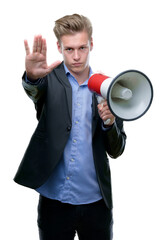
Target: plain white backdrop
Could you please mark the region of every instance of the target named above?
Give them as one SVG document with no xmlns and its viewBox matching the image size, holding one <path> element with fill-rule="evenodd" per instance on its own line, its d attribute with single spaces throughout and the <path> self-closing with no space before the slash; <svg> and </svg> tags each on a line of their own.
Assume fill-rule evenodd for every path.
<svg viewBox="0 0 167 240">
<path fill-rule="evenodd" d="M 21 86 L 21 79 L 24 69 L 24 62 L 25 54 L 23 40 L 27 38 L 31 46 L 35 34 L 41 34 L 46 38 L 48 46 L 48 64 L 58 59 L 62 59 L 56 48 L 56 39 L 53 32 L 54 21 L 67 14 L 77 13 L 85 15 L 90 18 L 94 27 L 94 48 L 91 54 L 90 63 L 94 71 L 100 70 L 112 77 L 125 70 L 136 69 L 144 72 L 150 79 L 154 88 L 154 98 L 152 106 L 146 115 L 136 121 L 123 123 L 128 137 L 126 150 L 120 158 L 110 161 L 112 176 L 114 211 L 114 240 L 167 240 L 167 172 L 166 141 L 167 129 L 166 125 L 167 81 L 166 69 L 167 65 L 167 45 L 166 24 L 167 20 L 165 0 L 115 0 L 92 1 L 63 0 L 59 1 L 45 0 L 32 0 L 28 1 L 22 0 L 7 0 L 0 4 L 0 64 L 1 68 L 0 91 L 0 133 L 1 139 L 0 162 L 0 224 L 1 228 L 0 238 L 4 240 L 14 239 L 21 240 L 38 240 L 38 231 L 36 221 L 37 215 L 38 194 L 34 191 L 20 186 L 13 182 L 13 178 L 32 134 L 37 124 L 33 103 L 28 99 Z"/>
</svg>

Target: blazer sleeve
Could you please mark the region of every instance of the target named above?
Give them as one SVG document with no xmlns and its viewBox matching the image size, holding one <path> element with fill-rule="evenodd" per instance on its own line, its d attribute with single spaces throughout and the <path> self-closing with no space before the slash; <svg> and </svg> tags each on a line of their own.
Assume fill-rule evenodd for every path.
<svg viewBox="0 0 167 240">
<path fill-rule="evenodd" d="M 34 83 L 27 82 L 26 79 L 26 72 L 24 72 L 22 79 L 22 84 L 25 91 L 30 98 L 34 103 L 34 104 L 38 104 L 36 103 L 42 98 L 43 98 L 46 92 L 47 86 L 47 77 L 41 78 L 38 82 L 34 84 Z"/>
<path fill-rule="evenodd" d="M 104 135 L 105 147 L 107 152 L 111 158 L 116 158 L 120 156 L 123 152 L 125 148 L 126 140 L 126 135 L 123 128 L 123 121 L 121 119 L 117 118 L 116 119 L 116 120 L 112 126 L 109 130 L 103 131 Z"/>
</svg>

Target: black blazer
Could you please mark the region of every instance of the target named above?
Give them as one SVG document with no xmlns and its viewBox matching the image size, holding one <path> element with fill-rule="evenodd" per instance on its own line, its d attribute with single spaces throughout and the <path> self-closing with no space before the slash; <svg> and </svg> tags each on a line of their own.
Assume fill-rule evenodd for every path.
<svg viewBox="0 0 167 240">
<path fill-rule="evenodd" d="M 72 89 L 64 70 L 63 63 L 62 63 L 36 85 L 27 84 L 24 80 L 24 74 L 23 77 L 23 86 L 27 94 L 33 101 L 35 105 L 37 113 L 37 117 L 39 121 L 36 129 L 32 136 L 29 144 L 16 174 L 14 178 L 14 181 L 22 185 L 35 189 L 42 185 L 49 177 L 57 165 L 60 160 L 69 136 L 72 125 Z M 95 167 L 98 181 L 102 195 L 106 204 L 110 208 L 112 208 L 112 199 L 111 184 L 109 163 L 107 153 L 113 158 L 116 158 L 121 155 L 125 147 L 126 137 L 123 127 L 123 121 L 117 118 L 116 121 L 109 130 L 105 131 L 102 130 L 102 122 L 98 114 L 97 105 L 95 94 L 93 94 L 92 109 L 92 144 Z"/>
</svg>

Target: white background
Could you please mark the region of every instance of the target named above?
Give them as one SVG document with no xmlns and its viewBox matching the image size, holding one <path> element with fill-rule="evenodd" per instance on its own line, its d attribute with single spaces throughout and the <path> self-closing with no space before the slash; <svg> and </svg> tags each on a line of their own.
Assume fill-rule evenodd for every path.
<svg viewBox="0 0 167 240">
<path fill-rule="evenodd" d="M 56 49 L 56 39 L 52 30 L 56 19 L 67 14 L 78 13 L 85 15 L 92 21 L 94 28 L 94 48 L 92 52 L 90 64 L 94 70 L 100 70 L 113 77 L 122 71 L 129 69 L 136 69 L 144 72 L 150 79 L 154 87 L 154 98 L 152 106 L 145 116 L 136 121 L 130 122 L 125 122 L 124 126 L 128 137 L 126 149 L 123 155 L 116 160 L 110 159 L 113 187 L 114 213 L 114 240 L 167 240 L 167 193 L 166 140 L 167 129 L 166 125 L 167 79 L 166 69 L 167 49 L 166 22 L 167 24 L 166 5 L 165 0 L 120 0 L 86 1 L 70 0 L 53 1 L 31 0 L 27 1 L 21 0 L 7 0 L 0 3 L 0 34 L 0 64 L 1 68 L 0 81 L 0 110 L 1 114 L 0 123 L 1 148 L 0 153 L 0 228 L 0 239 L 38 240 L 38 232 L 36 224 L 38 196 L 35 191 L 19 186 L 12 181 L 32 133 L 37 123 L 33 104 L 28 98 L 21 87 L 21 79 L 24 69 L 24 62 L 25 54 L 23 42 L 24 38 L 28 39 L 31 45 L 35 34 L 41 34 L 47 39 L 48 49 L 48 64 L 61 58 Z"/>
</svg>

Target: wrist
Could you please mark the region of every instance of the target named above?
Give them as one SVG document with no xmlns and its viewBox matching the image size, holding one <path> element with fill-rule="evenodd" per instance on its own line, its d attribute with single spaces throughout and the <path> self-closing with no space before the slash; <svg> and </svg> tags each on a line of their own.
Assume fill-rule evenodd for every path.
<svg viewBox="0 0 167 240">
<path fill-rule="evenodd" d="M 27 75 L 26 71 L 23 76 L 23 80 L 27 83 L 32 85 L 36 85 L 40 83 L 41 79 L 40 78 L 36 79 L 33 79 L 28 76 Z"/>
<path fill-rule="evenodd" d="M 31 82 L 36 82 L 40 79 L 33 76 L 26 72 L 27 80 Z"/>
</svg>

